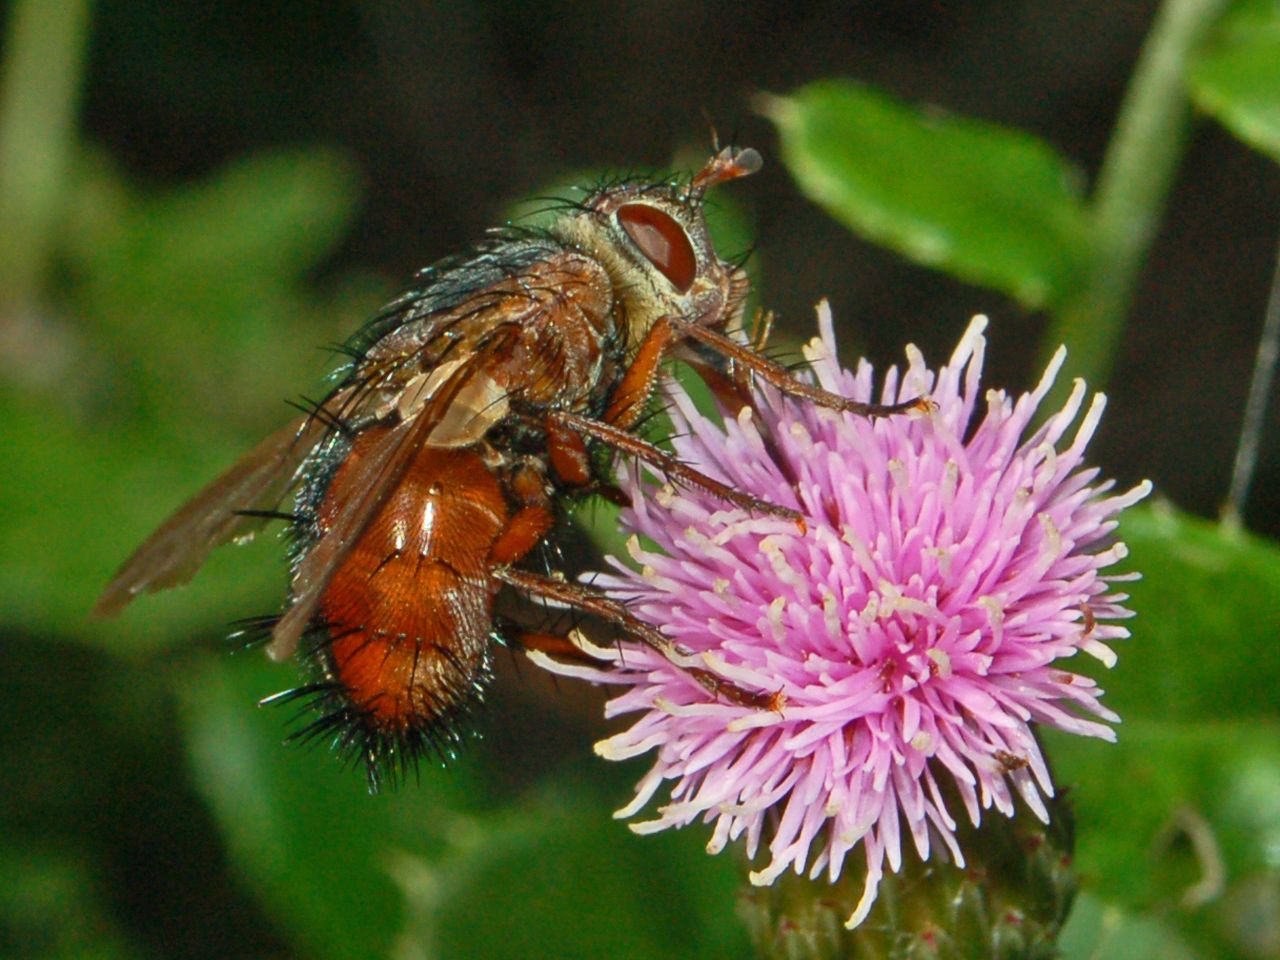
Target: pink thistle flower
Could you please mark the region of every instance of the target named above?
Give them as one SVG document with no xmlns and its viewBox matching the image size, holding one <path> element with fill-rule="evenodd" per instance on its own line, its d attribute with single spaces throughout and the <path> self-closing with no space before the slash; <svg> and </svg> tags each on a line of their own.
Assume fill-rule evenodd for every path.
<svg viewBox="0 0 1280 960">
<path fill-rule="evenodd" d="M 1086 387 L 1078 380 L 1064 408 L 1024 438 L 1066 355 L 1060 349 L 1036 388 L 1012 401 L 1003 391 L 980 392 L 985 318 L 974 318 L 947 365 L 933 374 L 916 348 L 908 347 L 905 373 L 890 369 L 880 393 L 885 404 L 927 394 L 937 406 L 931 414 L 869 420 L 757 390 L 758 420 L 748 411 L 724 425 L 701 416 L 681 388 L 670 386 L 677 454 L 687 463 L 762 499 L 803 511 L 807 530 L 785 519 L 748 514 L 699 491 L 653 487 L 633 467 L 622 479 L 635 504 L 621 514 L 637 569 L 611 559 L 618 572 L 595 581 L 690 652 L 689 666 L 708 669 L 750 692 L 781 693 L 781 710 L 766 710 L 717 698 L 680 666 L 635 643 L 608 650 L 579 643 L 607 666 L 595 668 L 538 661 L 561 673 L 626 688 L 606 708 L 607 715 L 639 714 L 631 728 L 596 745 L 598 754 L 615 761 L 656 750 L 655 763 L 618 817 L 634 817 L 668 782 L 670 799 L 632 830 L 643 834 L 702 820 L 713 825 L 709 853 L 743 836 L 750 858 L 766 843 L 770 862 L 751 874 L 752 883 L 767 885 L 788 869 L 836 880 L 849 853 L 861 844 L 868 867 L 864 894 L 847 925 L 866 918 L 885 867 L 900 870 L 904 830 L 923 861 L 935 846 L 961 866 L 965 860 L 938 780 L 948 778 L 974 825 L 989 808 L 1012 817 L 1015 791 L 1041 820 L 1054 789 L 1031 723 L 1112 741 L 1117 716 L 1100 704 L 1096 683 L 1060 664 L 1081 650 L 1110 667 L 1116 659 L 1107 642 L 1129 635 L 1116 621 L 1131 615 L 1103 571 L 1127 555 L 1123 544 L 1108 542 L 1119 513 L 1151 491 L 1149 482 L 1118 495 L 1081 461 L 1106 401 L 1095 395 L 1070 440 L 1064 438 L 1082 410 Z M 873 370 L 864 360 L 853 373 L 838 366 L 830 309 L 818 308 L 821 335 L 804 349 L 816 381 L 827 390 L 861 401 L 873 400 Z"/>
</svg>

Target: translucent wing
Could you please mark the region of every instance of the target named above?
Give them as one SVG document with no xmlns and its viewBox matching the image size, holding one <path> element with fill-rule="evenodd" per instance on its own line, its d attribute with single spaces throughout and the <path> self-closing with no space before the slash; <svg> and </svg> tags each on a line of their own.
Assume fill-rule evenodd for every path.
<svg viewBox="0 0 1280 960">
<path fill-rule="evenodd" d="M 112 577 L 91 612 L 96 618 L 116 615 L 140 593 L 156 592 L 188 582 L 215 547 L 239 538 L 249 536 L 266 521 L 262 517 L 246 515 L 240 511 L 267 510 L 275 507 L 288 490 L 300 465 L 330 429 L 317 418 L 304 416 L 273 433 L 181 507 L 133 552 Z"/>
</svg>

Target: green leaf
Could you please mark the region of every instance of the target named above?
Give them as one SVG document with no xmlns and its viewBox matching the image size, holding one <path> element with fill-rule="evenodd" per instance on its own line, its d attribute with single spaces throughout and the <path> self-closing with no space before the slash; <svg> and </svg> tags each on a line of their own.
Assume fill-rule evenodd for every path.
<svg viewBox="0 0 1280 960">
<path fill-rule="evenodd" d="M 137 947 L 130 944 L 107 908 L 109 900 L 102 888 L 102 881 L 74 852 L 41 847 L 19 848 L 0 841 L 0 863 L 6 882 L 0 890 L 0 941 L 10 946 L 15 940 L 22 945 L 17 955 L 27 960 L 123 960 L 144 955 Z"/>
<path fill-rule="evenodd" d="M 913 107 L 853 81 L 828 81 L 807 86 L 791 96 L 767 98 L 762 109 L 779 129 L 785 161 L 804 192 L 850 228 L 923 264 L 1005 292 L 1031 307 L 1056 306 L 1069 299 L 1082 282 L 1087 252 L 1087 229 L 1076 172 L 1049 146 L 1025 134 L 980 121 Z"/>
<path fill-rule="evenodd" d="M 71 306 L 85 339 L 114 365 L 95 372 L 117 407 L 130 412 L 138 406 L 149 416 L 186 420 L 193 412 L 236 410 L 312 386 L 325 369 L 324 356 L 312 347 L 342 337 L 365 316 L 344 316 L 306 291 L 307 273 L 335 246 L 350 219 L 358 195 L 352 166 L 339 155 L 324 150 L 265 153 L 240 161 L 206 179 L 161 192 L 144 191 L 121 180 L 103 159 L 85 161 L 67 239 L 71 273 Z"/>
<path fill-rule="evenodd" d="M 1060 936 L 1058 944 L 1063 960 L 1194 960 L 1195 954 L 1164 921 L 1131 913 L 1115 905 L 1104 903 L 1094 896 L 1084 894 L 1077 898 L 1070 917 Z"/>
<path fill-rule="evenodd" d="M 181 653 L 125 658 L 47 637 L 36 639 L 9 634 L 4 639 L 6 670 L 0 673 L 0 751 L 7 772 L 0 809 L 0 955 L 31 960 L 40 957 L 88 958 L 226 955 L 228 943 L 237 957 L 279 956 L 279 936 L 248 897 L 242 875 L 231 873 L 222 840 L 185 774 L 172 694 L 172 676 L 183 675 L 187 660 Z M 140 941 L 129 949 L 116 949 L 122 937 Z"/>
<path fill-rule="evenodd" d="M 1134 636 L 1114 645 L 1120 660 L 1115 669 L 1100 678 L 1107 691 L 1107 704 L 1126 718 L 1214 719 L 1275 716 L 1276 691 L 1280 689 L 1280 647 L 1275 638 L 1280 619 L 1280 547 L 1243 531 L 1235 532 L 1160 504 L 1128 511 L 1122 521 L 1120 535 L 1132 551 L 1123 568 L 1142 572 L 1142 580 L 1127 585 L 1136 617 L 1130 624 Z"/>
<path fill-rule="evenodd" d="M 658 837 L 637 837 L 611 818 L 599 788 L 582 781 L 571 781 L 537 792 L 503 815 L 478 821 L 472 852 L 436 863 L 434 872 L 456 884 L 452 896 L 436 903 L 436 918 L 419 942 L 440 945 L 440 957 L 520 960 L 527 957 L 636 960 L 662 960 L 671 956 L 733 959 L 746 953 L 745 933 L 732 915 L 740 880 L 732 857 L 708 857 L 698 830 Z"/>
<path fill-rule="evenodd" d="M 363 778 L 353 771 L 343 771 L 324 751 L 282 746 L 291 710 L 254 708 L 255 700 L 296 682 L 295 667 L 269 667 L 260 655 L 248 654 L 232 665 L 225 657 L 212 657 L 188 670 L 180 685 L 185 733 L 197 783 L 220 824 L 231 853 L 266 906 L 303 947 L 302 955 L 325 958 L 385 956 L 402 928 L 402 899 L 390 871 L 397 820 L 416 814 L 423 826 L 439 820 L 449 808 L 449 795 L 461 787 L 461 773 L 448 778 L 428 771 L 420 788 L 372 798 L 365 794 Z"/>
<path fill-rule="evenodd" d="M 114 570 L 153 527 L 239 453 L 233 445 L 192 438 L 186 446 L 133 423 L 99 431 L 73 420 L 39 400 L 0 391 L 0 414 L 12 443 L 24 454 L 0 462 L 0 511 L 8 519 L 0 527 L 0 593 L 5 594 L 4 622 L 27 630 L 85 640 L 119 651 L 139 653 L 206 634 L 233 619 L 277 606 L 285 583 L 282 545 L 272 533 L 264 533 L 251 547 L 221 550 L 192 587 L 142 599 L 117 620 L 88 622 L 88 610 Z"/>
<path fill-rule="evenodd" d="M 1116 586 L 1130 589 L 1133 637 L 1115 644 L 1119 664 L 1099 679 L 1108 691 L 1104 701 L 1122 717 L 1115 746 L 1045 730 L 1057 782 L 1068 786 L 1078 814 L 1077 860 L 1085 887 L 1124 917 L 1121 927 L 1147 944 L 1133 956 L 1163 956 L 1156 943 L 1167 934 L 1192 945 L 1192 956 L 1255 956 L 1258 910 L 1280 886 L 1280 731 L 1274 692 L 1280 688 L 1280 651 L 1274 637 L 1280 618 L 1280 549 L 1269 541 L 1184 514 L 1160 503 L 1126 512 L 1119 533 L 1131 550 L 1123 568 L 1141 571 L 1142 580 Z M 1158 925 L 1128 911 L 1149 911 L 1162 918 Z M 1128 956 L 1123 949 L 1099 950 L 1099 956 Z"/>
<path fill-rule="evenodd" d="M 1117 745 L 1102 745 L 1055 732 L 1046 733 L 1060 783 L 1069 784 L 1078 826 L 1076 858 L 1083 884 L 1098 897 L 1129 910 L 1142 910 L 1169 917 L 1180 934 L 1203 948 L 1202 956 L 1253 955 L 1247 947 L 1257 935 L 1256 924 L 1239 922 L 1252 911 L 1260 890 L 1280 890 L 1280 727 L 1273 719 L 1230 723 L 1123 723 Z"/>
<path fill-rule="evenodd" d="M 1191 95 L 1197 106 L 1214 117 L 1242 141 L 1280 161 L 1280 5 L 1271 0 L 1248 0 L 1238 4 L 1222 21 L 1190 70 L 1188 79 Z"/>
<path fill-rule="evenodd" d="M 105 263 L 118 267 L 123 260 L 170 288 L 194 283 L 205 289 L 217 285 L 232 287 L 251 278 L 294 278 L 312 266 L 340 240 L 351 218 L 360 192 L 355 168 L 342 154 L 321 147 L 269 150 L 233 162 L 204 179 L 159 192 L 123 184 L 104 157 L 88 157 L 82 166 L 77 207 L 67 238 L 69 251 L 80 269 L 104 282 L 112 280 L 137 286 L 137 279 L 103 276 Z"/>
</svg>

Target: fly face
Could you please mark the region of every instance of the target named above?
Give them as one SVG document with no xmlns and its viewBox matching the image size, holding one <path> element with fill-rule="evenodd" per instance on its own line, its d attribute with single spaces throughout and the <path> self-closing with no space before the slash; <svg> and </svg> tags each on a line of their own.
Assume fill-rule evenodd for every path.
<svg viewBox="0 0 1280 960">
<path fill-rule="evenodd" d="M 601 190 L 585 199 L 580 213 L 569 216 L 551 228 L 552 233 L 594 256 L 608 272 L 620 305 L 621 332 L 631 357 L 655 323 L 664 318 L 679 318 L 698 325 L 718 329 L 735 326 L 741 315 L 749 284 L 744 270 L 721 259 L 713 246 L 703 208 L 703 196 L 709 187 L 756 172 L 762 162 L 756 150 L 725 148 L 687 183 L 630 183 Z"/>
</svg>

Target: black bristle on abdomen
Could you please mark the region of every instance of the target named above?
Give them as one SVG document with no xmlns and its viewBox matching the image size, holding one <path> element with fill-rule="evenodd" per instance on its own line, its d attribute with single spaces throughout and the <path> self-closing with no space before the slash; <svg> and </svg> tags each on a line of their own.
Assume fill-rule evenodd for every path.
<svg viewBox="0 0 1280 960">
<path fill-rule="evenodd" d="M 412 776 L 416 782 L 422 759 L 432 756 L 442 765 L 456 759 L 459 749 L 468 737 L 477 735 L 473 722 L 476 706 L 484 704 L 484 694 L 492 677 L 491 658 L 486 658 L 481 670 L 465 690 L 450 690 L 452 705 L 447 711 L 423 717 L 420 721 L 395 730 L 378 723 L 368 705 L 354 702 L 351 692 L 335 676 L 328 653 L 332 638 L 322 625 L 309 630 L 312 642 L 303 655 L 316 679 L 259 700 L 259 706 L 295 705 L 299 707 L 287 722 L 294 727 L 284 741 L 312 746 L 324 743 L 347 766 L 364 765 L 368 790 L 373 795 L 385 789 L 393 790 Z M 278 617 L 263 617 L 240 621 L 265 630 L 266 639 Z"/>
</svg>

